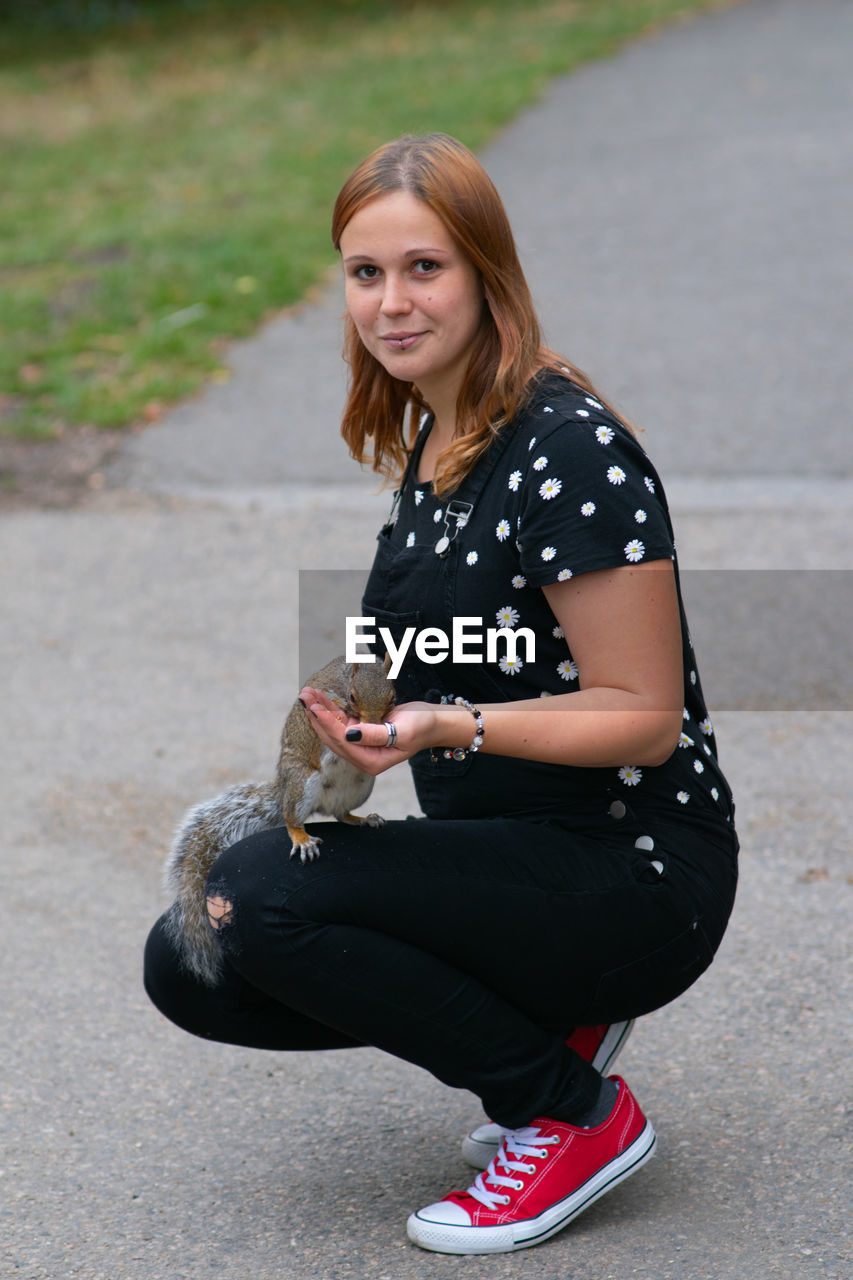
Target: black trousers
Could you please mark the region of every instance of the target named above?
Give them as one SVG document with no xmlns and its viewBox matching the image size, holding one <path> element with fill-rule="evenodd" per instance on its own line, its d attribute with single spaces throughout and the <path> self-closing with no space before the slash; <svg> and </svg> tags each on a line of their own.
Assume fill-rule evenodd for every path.
<svg viewBox="0 0 853 1280">
<path fill-rule="evenodd" d="M 286 829 L 264 832 L 233 846 L 215 864 L 208 884 L 234 907 L 228 925 L 218 932 L 226 961 L 219 986 L 208 988 L 183 971 L 159 921 L 145 947 L 145 985 L 152 1000 L 169 1019 L 196 1036 L 271 1050 L 347 1047 L 369 1044 L 424 1067 L 449 1086 L 464 1087 L 480 1097 L 487 1115 L 507 1127 L 518 1127 L 541 1115 L 572 1122 L 592 1106 L 600 1090 L 597 1074 L 563 1043 L 571 1028 L 640 1016 L 676 998 L 708 967 L 726 926 L 735 894 L 737 841 L 732 829 L 706 833 L 653 823 L 654 849 L 636 848 L 636 840 L 650 828 L 629 815 L 612 829 L 576 830 L 560 821 L 505 818 L 454 820 L 408 819 L 375 830 L 332 823 L 314 825 L 323 840 L 320 859 L 305 865 L 290 859 Z"/>
</svg>

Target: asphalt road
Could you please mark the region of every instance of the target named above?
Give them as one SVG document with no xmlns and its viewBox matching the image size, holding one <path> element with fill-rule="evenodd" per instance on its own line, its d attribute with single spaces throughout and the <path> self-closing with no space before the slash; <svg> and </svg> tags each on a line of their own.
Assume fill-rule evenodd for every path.
<svg viewBox="0 0 853 1280">
<path fill-rule="evenodd" d="M 4 869 L 0 1272 L 27 1280 L 194 1280 L 211 1274 L 235 1280 L 436 1280 L 450 1275 L 586 1280 L 845 1280 L 850 1274 L 850 905 L 853 877 L 847 782 L 853 770 L 849 642 L 853 478 L 847 441 L 853 10 L 844 0 L 753 0 L 664 31 L 558 83 L 482 156 L 507 201 L 551 341 L 589 371 L 639 424 L 668 487 L 695 609 L 693 631 L 736 797 L 743 848 L 740 900 L 717 962 L 682 1000 L 641 1022 L 619 1064 L 659 1131 L 660 1153 L 646 1170 L 544 1247 L 499 1259 L 456 1259 L 421 1253 L 405 1241 L 406 1214 L 466 1178 L 457 1139 L 479 1117 L 475 1100 L 373 1050 L 280 1057 L 195 1042 L 168 1025 L 147 1002 L 138 981 L 142 939 L 164 902 L 158 874 L 171 829 L 187 804 L 237 778 L 267 775 L 300 668 L 298 569 L 364 571 L 388 500 L 348 462 L 336 434 L 342 392 L 337 287 L 233 349 L 233 377 L 128 441 L 102 490 L 74 511 L 13 511 L 0 518 L 1 807 Z M 381 778 L 371 805 L 393 817 L 414 809 L 406 778 Z M 306 621 L 331 646 L 335 628 L 321 610 Z"/>
</svg>

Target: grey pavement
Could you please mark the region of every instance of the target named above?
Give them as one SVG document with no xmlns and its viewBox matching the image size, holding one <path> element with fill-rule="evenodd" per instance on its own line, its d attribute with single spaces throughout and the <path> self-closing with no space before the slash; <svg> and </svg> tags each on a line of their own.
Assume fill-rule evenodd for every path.
<svg viewBox="0 0 853 1280">
<path fill-rule="evenodd" d="M 668 486 L 694 610 L 693 637 L 714 698 L 716 731 L 736 795 L 743 846 L 741 895 L 717 962 L 683 999 L 641 1022 L 619 1063 L 659 1131 L 660 1153 L 647 1169 L 545 1246 L 510 1257 L 459 1259 L 421 1253 L 404 1240 L 407 1212 L 466 1179 L 457 1139 L 479 1115 L 475 1100 L 373 1050 L 281 1056 L 195 1042 L 167 1024 L 147 1002 L 138 981 L 142 939 L 164 902 L 158 875 L 171 830 L 186 805 L 238 778 L 267 775 L 298 676 L 298 569 L 364 570 L 389 498 L 348 460 L 336 433 L 342 395 L 337 284 L 232 350 L 233 376 L 127 441 L 103 491 L 75 510 L 0 515 L 2 718 L 0 778 L 6 911 L 0 936 L 4 994 L 0 1128 L 0 1274 L 31 1280 L 193 1280 L 211 1274 L 235 1280 L 426 1280 L 458 1274 L 584 1280 L 845 1280 L 850 1274 L 850 902 L 853 890 L 848 783 L 853 767 L 849 639 L 853 472 L 848 442 L 853 8 L 844 0 L 752 0 L 664 30 L 557 83 L 482 155 L 508 205 L 551 342 L 592 374 L 638 424 Z M 415 811 L 406 777 L 380 778 L 372 804 L 392 817 Z M 325 642 L 336 648 L 332 624 L 317 619 Z"/>
</svg>

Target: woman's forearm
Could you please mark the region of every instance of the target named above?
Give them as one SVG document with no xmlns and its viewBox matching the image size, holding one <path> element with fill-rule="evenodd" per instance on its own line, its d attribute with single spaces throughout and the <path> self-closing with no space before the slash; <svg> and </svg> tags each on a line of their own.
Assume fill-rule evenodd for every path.
<svg viewBox="0 0 853 1280">
<path fill-rule="evenodd" d="M 581 767 L 617 767 L 627 763 L 650 766 L 663 763 L 677 746 L 682 724 L 682 706 L 654 706 L 641 695 L 615 688 L 594 688 L 552 697 L 504 703 L 479 704 L 485 728 L 482 752 Z M 436 706 L 430 745 L 437 747 L 466 747 L 471 743 L 477 725 L 468 709 L 454 705 Z"/>
</svg>

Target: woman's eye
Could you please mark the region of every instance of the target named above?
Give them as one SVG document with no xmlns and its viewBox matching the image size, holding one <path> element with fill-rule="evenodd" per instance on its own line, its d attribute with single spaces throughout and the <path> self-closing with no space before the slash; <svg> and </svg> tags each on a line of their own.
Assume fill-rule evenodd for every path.
<svg viewBox="0 0 853 1280">
<path fill-rule="evenodd" d="M 378 268 L 371 264 L 363 264 L 355 269 L 353 273 L 356 279 L 363 280 L 370 280 L 375 279 L 378 273 Z"/>
<path fill-rule="evenodd" d="M 429 274 L 437 270 L 438 264 L 432 260 L 418 260 L 415 264 L 415 269 L 418 274 Z"/>
</svg>

